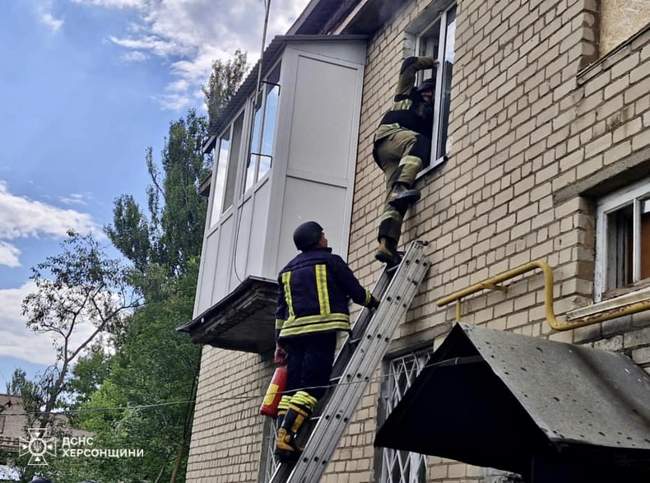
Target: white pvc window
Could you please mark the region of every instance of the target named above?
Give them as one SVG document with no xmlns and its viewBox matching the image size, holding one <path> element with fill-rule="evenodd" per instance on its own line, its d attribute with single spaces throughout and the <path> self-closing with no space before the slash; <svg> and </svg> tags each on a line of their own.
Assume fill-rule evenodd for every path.
<svg viewBox="0 0 650 483">
<path fill-rule="evenodd" d="M 451 143 L 448 137 L 449 116 L 451 107 L 451 93 L 453 70 L 455 59 L 456 5 L 452 5 L 439 17 L 425 28 L 416 38 L 416 46 L 415 51 L 418 56 L 428 56 L 433 57 L 439 61 L 438 68 L 421 73 L 417 82 L 433 77 L 435 82 L 434 99 L 434 122 L 432 135 L 431 158 L 430 168 L 440 163 L 451 153 Z"/>
<path fill-rule="evenodd" d="M 600 301 L 604 295 L 613 290 L 632 286 L 645 279 L 650 279 L 650 178 L 642 181 L 606 196 L 597 203 L 597 241 L 595 291 L 596 301 Z"/>
<path fill-rule="evenodd" d="M 382 386 L 382 394 L 385 410 L 384 419 L 387 418 L 400 401 L 417 376 L 425 366 L 430 356 L 430 352 L 419 352 L 392 359 L 387 364 L 387 376 Z M 399 450 L 383 448 L 382 455 L 381 483 L 424 483 L 426 479 L 426 455 Z"/>
<path fill-rule="evenodd" d="M 210 227 L 215 226 L 219 220 L 222 213 L 232 206 L 234 197 L 237 169 L 241 147 L 242 135 L 244 119 L 244 111 L 232 122 L 216 141 L 215 150 L 215 158 L 212 178 L 213 182 L 212 204 L 210 218 Z"/>
<path fill-rule="evenodd" d="M 213 183 L 212 204 L 210 226 L 214 226 L 218 221 L 222 211 L 226 181 L 226 175 L 228 168 L 228 163 L 230 151 L 231 139 L 231 127 L 229 127 L 218 140 L 216 145 L 213 178 Z"/>
<path fill-rule="evenodd" d="M 247 161 L 243 191 L 246 192 L 271 169 L 273 158 L 274 134 L 278 111 L 280 88 L 279 84 L 280 68 L 278 67 L 263 81 L 261 91 L 256 98 L 250 100 L 253 113 L 250 134 L 250 147 Z"/>
</svg>

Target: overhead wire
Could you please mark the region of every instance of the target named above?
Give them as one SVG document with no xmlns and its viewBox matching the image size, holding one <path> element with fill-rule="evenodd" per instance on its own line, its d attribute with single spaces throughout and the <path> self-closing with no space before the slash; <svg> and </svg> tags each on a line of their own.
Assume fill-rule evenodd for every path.
<svg viewBox="0 0 650 483">
<path fill-rule="evenodd" d="M 257 400 L 265 396 L 257 392 L 249 395 L 245 393 L 226 397 L 212 397 L 188 399 L 189 400 L 168 401 L 155 403 L 126 406 L 106 407 L 97 407 L 81 408 L 69 410 L 59 413 L 51 413 L 64 415 L 73 414 L 77 414 L 85 412 L 116 411 L 122 411 L 148 409 L 177 405 L 193 404 L 197 405 L 201 403 L 214 402 L 225 402 Z M 359 380 L 347 381 L 324 385 L 316 386 L 307 386 L 294 389 L 290 391 L 280 391 L 271 394 L 290 394 L 299 391 L 308 391 L 311 389 L 330 389 L 336 386 L 375 382 L 380 382 L 391 377 L 390 373 Z M 422 369 L 433 367 L 444 367 L 476 363 L 484 360 L 479 356 L 471 356 L 469 357 L 458 357 L 424 365 Z M 30 412 L 6 414 L 0 413 L 6 416 L 24 416 L 44 414 L 43 410 Z"/>
</svg>

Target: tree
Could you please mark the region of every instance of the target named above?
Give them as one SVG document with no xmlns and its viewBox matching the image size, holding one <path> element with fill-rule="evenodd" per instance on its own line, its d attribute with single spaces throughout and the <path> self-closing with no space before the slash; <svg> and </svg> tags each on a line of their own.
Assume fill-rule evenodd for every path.
<svg viewBox="0 0 650 483">
<path fill-rule="evenodd" d="M 205 119 L 191 109 L 185 117 L 170 124 L 169 136 L 165 143 L 161 157 L 162 174 L 153 157 L 151 147 L 147 151 L 145 161 L 152 181 L 147 189 L 148 201 L 148 219 L 131 195 L 122 195 L 115 202 L 112 225 L 105 227 L 105 231 L 113 243 L 144 277 L 141 281 L 144 285 L 150 285 L 152 280 L 147 272 L 162 266 L 165 275 L 174 278 L 182 275 L 189 259 L 200 254 L 206 208 L 206 201 L 197 192 L 198 184 L 208 172 L 202 147 L 207 137 L 207 125 Z"/>
<path fill-rule="evenodd" d="M 49 257 L 32 269 L 31 279 L 37 288 L 23 300 L 23 313 L 27 318 L 26 325 L 35 332 L 51 335 L 56 352 L 56 360 L 41 376 L 34 394 L 38 407 L 35 421 L 38 427 L 44 428 L 53 423 L 52 412 L 61 406 L 61 398 L 66 390 L 66 384 L 72 365 L 78 357 L 104 334 L 123 331 L 125 316 L 140 303 L 139 296 L 128 283 L 128 272 L 117 259 L 109 259 L 93 236 L 68 232 L 68 238 L 63 241 L 61 254 Z M 26 384 L 18 377 L 14 385 L 25 392 Z"/>
<path fill-rule="evenodd" d="M 234 53 L 233 58 L 226 62 L 219 60 L 215 60 L 212 65 L 212 70 L 207 83 L 203 88 L 203 92 L 205 97 L 205 103 L 209 119 L 209 130 L 210 134 L 218 134 L 214 130 L 216 122 L 241 83 L 248 67 L 247 62 L 247 54 L 238 49 Z"/>
</svg>

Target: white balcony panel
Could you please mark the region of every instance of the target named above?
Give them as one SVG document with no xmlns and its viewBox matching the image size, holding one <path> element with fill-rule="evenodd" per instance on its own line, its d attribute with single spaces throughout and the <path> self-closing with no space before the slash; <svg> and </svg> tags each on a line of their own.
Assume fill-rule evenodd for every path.
<svg viewBox="0 0 650 483">
<path fill-rule="evenodd" d="M 206 260 L 206 263 L 216 263 L 216 268 L 213 288 L 211 300 L 211 305 L 222 299 L 228 293 L 230 276 L 232 269 L 231 265 L 232 257 L 232 247 L 235 224 L 235 216 L 230 216 L 226 221 L 222 223 L 219 230 L 220 234 L 220 238 L 218 246 L 217 255 L 215 260 Z"/>
<path fill-rule="evenodd" d="M 323 227 L 329 242 L 335 253 L 342 254 L 341 248 L 347 246 L 348 222 L 343 216 L 346 211 L 346 192 L 345 188 L 298 178 L 288 177 L 286 185 L 283 219 L 281 229 L 280 249 L 278 259 L 277 272 L 297 253 L 292 238 L 293 231 L 298 224 L 311 220 L 317 220 Z"/>
<path fill-rule="evenodd" d="M 197 289 L 197 296 L 196 311 L 200 313 L 211 305 L 212 301 L 212 290 L 216 267 L 216 263 L 203 263 L 201 269 L 199 281 Z M 205 237 L 202 255 L 202 259 L 216 261 L 219 235 L 219 231 L 217 229 Z"/>
<path fill-rule="evenodd" d="M 298 54 L 297 73 L 293 118 L 289 149 L 289 171 L 295 173 L 303 173 L 312 177 L 337 178 L 342 184 L 346 184 L 350 162 L 351 137 L 356 133 L 352 126 L 355 119 L 354 111 L 359 109 L 355 102 L 355 91 L 348 86 L 355 86 L 357 70 L 323 60 Z"/>
<path fill-rule="evenodd" d="M 274 279 L 274 274 L 267 274 L 263 273 L 263 256 L 266 239 L 270 195 L 271 183 L 266 181 L 258 190 L 255 194 L 250 243 L 248 250 L 248 267 L 249 274 L 263 276 L 267 276 Z"/>
</svg>

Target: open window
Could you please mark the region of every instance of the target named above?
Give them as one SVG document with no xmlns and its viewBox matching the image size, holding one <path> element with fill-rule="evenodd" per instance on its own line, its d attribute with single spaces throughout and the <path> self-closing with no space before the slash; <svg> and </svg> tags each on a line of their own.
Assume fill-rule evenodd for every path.
<svg viewBox="0 0 650 483">
<path fill-rule="evenodd" d="M 596 296 L 597 301 L 612 295 L 619 295 L 623 289 L 650 283 L 650 177 L 634 185 L 613 193 L 603 198 L 598 202 L 597 223 Z"/>
<path fill-rule="evenodd" d="M 278 110 L 280 89 L 279 80 L 281 67 L 277 66 L 263 82 L 261 92 L 250 101 L 254 112 L 251 127 L 250 146 L 248 156 L 243 191 L 246 192 L 270 171 L 273 159 L 273 150 L 274 134 Z"/>
<path fill-rule="evenodd" d="M 453 71 L 455 60 L 456 4 L 443 11 L 441 15 L 423 29 L 415 37 L 415 51 L 417 56 L 431 56 L 439 61 L 439 69 L 425 71 L 419 74 L 418 83 L 430 77 L 435 76 L 434 107 L 434 122 L 432 135 L 431 158 L 430 168 L 439 164 L 451 153 L 451 144 L 448 134 L 449 119 L 451 104 L 451 92 Z"/>
</svg>

